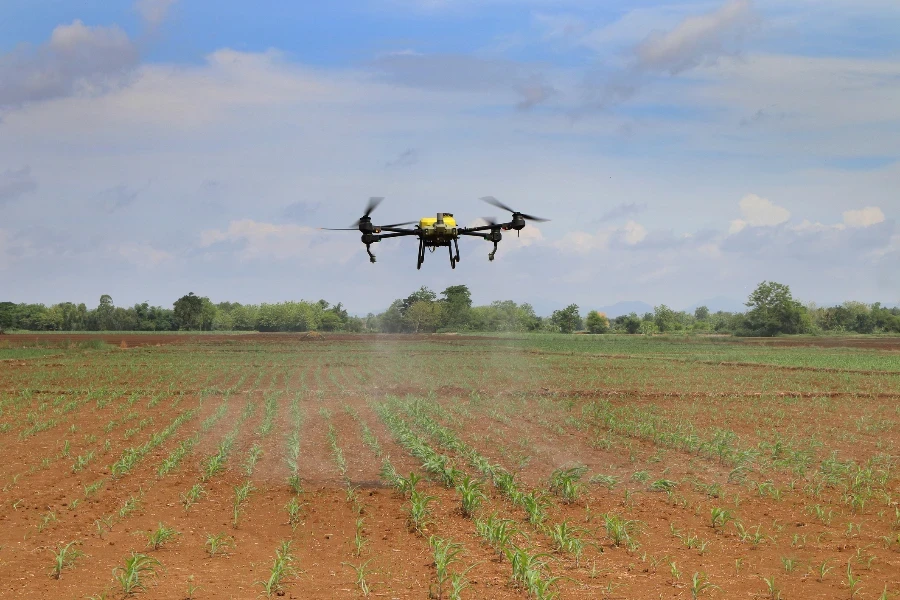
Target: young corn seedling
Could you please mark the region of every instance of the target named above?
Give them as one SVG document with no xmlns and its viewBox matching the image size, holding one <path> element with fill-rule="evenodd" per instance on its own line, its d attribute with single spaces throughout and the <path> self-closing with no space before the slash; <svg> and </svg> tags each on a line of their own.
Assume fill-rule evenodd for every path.
<svg viewBox="0 0 900 600">
<path fill-rule="evenodd" d="M 294 531 L 302 521 L 302 508 L 305 504 L 299 502 L 296 497 L 292 497 L 285 506 L 285 509 L 288 514 L 289 520 L 289 524 Z"/>
<path fill-rule="evenodd" d="M 233 549 L 234 545 L 234 538 L 223 533 L 217 534 L 207 534 L 205 545 L 207 554 L 211 557 L 227 554 L 229 550 Z"/>
<path fill-rule="evenodd" d="M 463 516 L 468 518 L 472 517 L 486 497 L 483 491 L 483 482 L 471 479 L 469 475 L 465 475 L 461 482 L 455 487 L 461 498 L 461 508 Z"/>
<path fill-rule="evenodd" d="M 436 582 L 430 586 L 429 597 L 439 600 L 443 599 L 451 578 L 449 570 L 450 565 L 458 561 L 458 556 L 462 551 L 462 545 L 440 537 L 433 535 L 429 538 L 429 546 L 431 547 L 435 563 L 436 575 Z"/>
<path fill-rule="evenodd" d="M 797 566 L 799 561 L 797 559 L 790 557 L 782 557 L 781 560 L 786 573 L 792 573 Z"/>
<path fill-rule="evenodd" d="M 619 482 L 621 478 L 616 476 L 610 475 L 596 474 L 589 479 L 590 483 L 595 484 L 601 485 L 605 487 L 609 490 L 612 490 L 615 485 Z"/>
<path fill-rule="evenodd" d="M 697 600 L 702 593 L 711 589 L 720 589 L 709 582 L 705 573 L 699 572 L 695 572 L 692 577 L 691 582 L 691 586 L 690 588 L 693 600 Z"/>
<path fill-rule="evenodd" d="M 519 532 L 515 527 L 515 520 L 498 518 L 497 513 L 493 513 L 486 519 L 475 519 L 476 532 L 495 549 L 501 558 L 504 554 L 505 549 L 511 545 L 511 540 Z"/>
<path fill-rule="evenodd" d="M 360 590 L 364 598 L 368 598 L 371 592 L 368 582 L 366 578 L 368 574 L 367 566 L 372 559 L 367 560 L 359 565 L 355 565 L 345 562 L 341 564 L 352 568 L 356 576 L 356 583 Z"/>
<path fill-rule="evenodd" d="M 204 496 L 206 492 L 201 483 L 197 482 L 186 492 L 181 494 L 181 501 L 186 511 L 188 510 Z"/>
<path fill-rule="evenodd" d="M 728 522 L 734 520 L 734 517 L 730 511 L 726 509 L 718 507 L 711 508 L 711 525 L 713 529 L 720 527 L 724 527 Z"/>
<path fill-rule="evenodd" d="M 529 522 L 534 525 L 541 526 L 546 519 L 546 509 L 549 505 L 549 502 L 542 492 L 534 490 L 529 494 L 521 494 L 519 501 L 527 513 Z"/>
<path fill-rule="evenodd" d="M 196 592 L 201 586 L 194 584 L 194 575 L 188 576 L 186 594 L 186 600 L 194 600 Z"/>
<path fill-rule="evenodd" d="M 557 524 L 550 528 L 549 532 L 557 552 L 564 552 L 574 555 L 576 567 L 579 567 L 580 558 L 584 549 L 584 541 L 575 536 L 580 531 L 570 526 L 567 520 Z"/>
<path fill-rule="evenodd" d="M 354 537 L 352 541 L 353 552 L 355 557 L 359 558 L 363 549 L 368 542 L 366 538 L 363 526 L 364 522 L 364 518 L 358 518 L 356 521 L 356 528 Z"/>
<path fill-rule="evenodd" d="M 550 476 L 549 486 L 551 491 L 562 499 L 563 503 L 571 503 L 575 501 L 580 493 L 583 487 L 580 481 L 587 471 L 587 467 L 583 465 L 577 465 L 568 469 L 560 468 L 556 469 Z"/>
<path fill-rule="evenodd" d="M 248 477 L 252 475 L 256 464 L 262 455 L 262 449 L 258 444 L 254 444 L 249 450 L 243 466 L 244 468 L 244 472 Z"/>
<path fill-rule="evenodd" d="M 767 588 L 767 595 L 770 600 L 781 600 L 781 591 L 777 586 L 775 576 L 767 578 L 763 578 Z"/>
<path fill-rule="evenodd" d="M 160 522 L 155 530 L 146 533 L 147 541 L 147 547 L 158 550 L 181 534 L 173 528 L 167 527 L 161 522 Z"/>
<path fill-rule="evenodd" d="M 232 527 L 237 529 L 240 516 L 244 510 L 244 506 L 250 495 L 255 489 L 251 481 L 247 480 L 242 485 L 234 487 L 235 497 L 233 503 L 233 512 Z"/>
<path fill-rule="evenodd" d="M 130 596 L 134 594 L 139 590 L 146 590 L 145 582 L 151 577 L 155 576 L 157 567 L 162 567 L 161 563 L 157 559 L 141 553 L 132 552 L 131 556 L 127 559 L 124 566 L 116 567 L 113 571 L 113 577 L 116 583 L 118 583 L 122 591 L 125 596 Z"/>
<path fill-rule="evenodd" d="M 605 528 L 608 536 L 614 545 L 618 547 L 624 545 L 630 548 L 635 545 L 632 536 L 638 527 L 638 522 L 633 520 L 627 520 L 620 516 L 610 513 L 603 514 Z"/>
<path fill-rule="evenodd" d="M 270 571 L 268 579 L 264 581 L 258 581 L 267 597 L 277 594 L 282 595 L 285 578 L 297 576 L 297 571 L 293 565 L 295 560 L 291 550 L 291 541 L 283 541 L 280 546 L 276 551 L 276 556 Z"/>
<path fill-rule="evenodd" d="M 430 522 L 431 511 L 428 505 L 437 498 L 414 489 L 410 495 L 409 521 L 409 525 L 412 530 L 422 535 Z"/>
<path fill-rule="evenodd" d="M 860 588 L 861 578 L 857 576 L 854 576 L 852 572 L 851 564 L 848 560 L 847 570 L 846 571 L 847 584 L 850 594 L 850 599 L 855 598 Z"/>
<path fill-rule="evenodd" d="M 73 567 L 77 558 L 83 556 L 83 553 L 76 547 L 78 543 L 76 540 L 64 545 L 57 546 L 56 550 L 52 552 L 53 554 L 53 561 L 50 573 L 51 577 L 57 580 L 61 578 L 62 570 Z"/>
</svg>

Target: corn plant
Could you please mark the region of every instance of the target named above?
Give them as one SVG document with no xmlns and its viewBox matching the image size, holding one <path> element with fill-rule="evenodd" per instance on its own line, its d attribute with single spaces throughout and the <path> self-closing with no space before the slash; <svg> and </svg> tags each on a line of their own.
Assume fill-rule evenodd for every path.
<svg viewBox="0 0 900 600">
<path fill-rule="evenodd" d="M 233 503 L 233 515 L 232 524 L 233 528 L 237 528 L 240 515 L 244 511 L 244 506 L 250 495 L 255 489 L 251 481 L 247 480 L 242 485 L 234 487 L 235 496 Z"/>
<path fill-rule="evenodd" d="M 774 576 L 767 578 L 763 578 L 767 588 L 768 596 L 771 600 L 781 600 L 781 593 L 778 587 Z"/>
<path fill-rule="evenodd" d="M 546 518 L 546 510 L 550 503 L 541 491 L 534 490 L 529 494 L 522 494 L 519 499 L 519 502 L 526 512 L 530 523 L 537 526 L 541 526 Z"/>
<path fill-rule="evenodd" d="M 572 554 L 578 567 L 580 559 L 584 549 L 584 541 L 575 535 L 581 531 L 570 525 L 568 521 L 564 521 L 555 525 L 549 529 L 549 533 L 554 545 L 556 551 Z"/>
<path fill-rule="evenodd" d="M 855 576 L 852 572 L 851 563 L 848 561 L 846 572 L 847 584 L 850 594 L 850 599 L 855 598 L 860 588 L 861 577 Z"/>
<path fill-rule="evenodd" d="M 702 593 L 710 589 L 720 589 L 709 582 L 705 573 L 699 572 L 695 572 L 692 577 L 691 582 L 691 586 L 690 588 L 693 600 L 697 600 Z"/>
<path fill-rule="evenodd" d="M 723 527 L 730 521 L 735 520 L 732 514 L 729 510 L 718 507 L 711 508 L 711 524 L 712 528 Z"/>
<path fill-rule="evenodd" d="M 356 583 L 364 597 L 368 598 L 371 592 L 366 576 L 368 575 L 367 566 L 372 559 L 367 560 L 359 565 L 355 565 L 345 562 L 341 564 L 352 568 L 356 576 Z"/>
<path fill-rule="evenodd" d="M 200 482 L 193 485 L 187 492 L 181 494 L 180 497 L 185 510 L 188 510 L 203 497 L 207 493 Z"/>
<path fill-rule="evenodd" d="M 249 478 L 252 474 L 256 464 L 262 455 L 262 449 L 258 444 L 254 444 L 249 450 L 243 466 L 244 468 L 244 472 Z"/>
<path fill-rule="evenodd" d="M 234 538 L 223 533 L 216 534 L 207 534 L 205 545 L 207 554 L 211 557 L 219 555 L 225 554 L 234 547 Z"/>
<path fill-rule="evenodd" d="M 269 573 L 269 577 L 264 581 L 258 581 L 267 597 L 270 597 L 275 594 L 281 595 L 283 591 L 284 579 L 295 576 L 299 573 L 293 565 L 295 560 L 291 550 L 291 541 L 283 541 L 278 549 L 276 549 L 276 556 Z"/>
<path fill-rule="evenodd" d="M 113 577 L 116 583 L 118 583 L 122 591 L 125 596 L 130 596 L 136 593 L 137 591 L 146 589 L 145 582 L 151 577 L 155 576 L 157 567 L 162 567 L 161 563 L 156 559 L 150 556 L 140 553 L 132 552 L 130 557 L 125 561 L 125 565 L 113 569 Z"/>
<path fill-rule="evenodd" d="M 147 547 L 158 550 L 170 541 L 174 539 L 180 534 L 174 528 L 166 527 L 161 521 L 155 530 L 146 533 L 147 541 Z"/>
<path fill-rule="evenodd" d="M 461 498 L 461 508 L 463 516 L 468 518 L 472 517 L 486 497 L 483 491 L 483 483 L 478 480 L 474 480 L 468 475 L 464 475 L 462 481 L 455 487 Z"/>
<path fill-rule="evenodd" d="M 577 465 L 569 468 L 558 468 L 551 474 L 549 484 L 550 490 L 555 494 L 561 498 L 564 503 L 570 503 L 575 501 L 580 493 L 583 486 L 580 483 L 581 478 L 587 473 L 587 467 L 583 465 Z"/>
<path fill-rule="evenodd" d="M 476 532 L 495 549 L 501 558 L 504 554 L 505 549 L 511 545 L 511 541 L 514 536 L 519 533 L 515 526 L 515 521 L 508 519 L 503 519 L 498 517 L 496 512 L 485 519 L 475 519 Z"/>
<path fill-rule="evenodd" d="M 428 495 L 413 489 L 410 495 L 409 520 L 409 525 L 412 530 L 418 533 L 423 533 L 430 521 L 431 512 L 429 506 L 432 502 L 436 500 L 435 496 Z"/>
<path fill-rule="evenodd" d="M 448 584 L 451 578 L 449 570 L 450 565 L 458 561 L 457 557 L 462 551 L 462 545 L 458 543 L 432 535 L 429 539 L 429 545 L 432 550 L 436 572 L 436 582 L 430 586 L 429 596 L 438 600 L 443 598 Z"/>
<path fill-rule="evenodd" d="M 363 549 L 368 542 L 366 538 L 363 526 L 364 522 L 364 518 L 357 518 L 356 523 L 356 528 L 354 537 L 352 541 L 353 552 L 355 557 L 359 558 Z"/>
<path fill-rule="evenodd" d="M 639 525 L 638 521 L 632 520 L 627 520 L 620 516 L 612 513 L 607 513 L 603 515 L 605 528 L 608 536 L 615 546 L 620 546 L 625 545 L 631 548 L 635 546 L 634 540 L 632 540 L 632 536 L 636 531 Z"/>
<path fill-rule="evenodd" d="M 619 482 L 621 478 L 613 475 L 596 474 L 589 479 L 590 483 L 595 484 L 601 485 L 605 487 L 610 490 Z"/>
<path fill-rule="evenodd" d="M 288 514 L 289 520 L 289 524 L 294 531 L 302 521 L 302 508 L 305 504 L 299 502 L 296 497 L 292 497 L 285 506 L 285 509 Z"/>
<path fill-rule="evenodd" d="M 65 545 L 59 545 L 53 553 L 53 561 L 50 573 L 51 577 L 57 580 L 61 578 L 62 571 L 66 568 L 70 568 L 74 566 L 76 559 L 84 555 L 77 547 L 78 541 L 72 541 Z"/>
</svg>

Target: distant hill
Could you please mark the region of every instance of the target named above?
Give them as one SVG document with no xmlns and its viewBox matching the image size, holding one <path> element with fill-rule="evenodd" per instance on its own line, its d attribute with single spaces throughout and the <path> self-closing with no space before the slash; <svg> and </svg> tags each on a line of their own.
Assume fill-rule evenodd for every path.
<svg viewBox="0 0 900 600">
<path fill-rule="evenodd" d="M 604 313 L 608 318 L 614 318 L 622 315 L 626 315 L 635 312 L 640 316 L 648 312 L 653 312 L 654 306 L 641 301 L 621 301 L 612 305 L 600 308 L 599 311 Z"/>
</svg>

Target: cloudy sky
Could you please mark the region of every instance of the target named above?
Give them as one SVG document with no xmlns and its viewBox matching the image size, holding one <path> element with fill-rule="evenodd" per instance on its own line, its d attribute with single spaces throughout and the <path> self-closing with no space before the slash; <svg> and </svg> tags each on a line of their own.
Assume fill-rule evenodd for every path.
<svg viewBox="0 0 900 600">
<path fill-rule="evenodd" d="M 895 0 L 629 0 L 346 0 L 339 2 L 148 0 L 4 0 L 0 5 L 0 300 L 96 303 L 107 292 L 119 306 L 142 301 L 166 305 L 189 290 L 217 301 L 341 300 L 355 314 L 378 309 L 424 284 L 436 290 L 464 282 L 479 303 L 501 298 L 532 302 L 542 313 L 575 301 L 585 310 L 630 299 L 682 308 L 713 297 L 741 301 L 764 278 L 787 283 L 802 301 L 900 301 L 900 3 Z M 477 199 L 490 194 L 519 210 L 553 219 L 505 238 L 495 262 L 487 262 L 490 243 L 466 238 L 455 272 L 442 251 L 415 270 L 415 242 L 393 239 L 373 246 L 379 263 L 370 265 L 356 233 L 320 232 L 319 226 L 343 227 L 355 221 L 372 194 L 387 197 L 374 216 L 382 222 L 405 221 L 444 210 L 464 224 L 503 213 Z"/>
</svg>

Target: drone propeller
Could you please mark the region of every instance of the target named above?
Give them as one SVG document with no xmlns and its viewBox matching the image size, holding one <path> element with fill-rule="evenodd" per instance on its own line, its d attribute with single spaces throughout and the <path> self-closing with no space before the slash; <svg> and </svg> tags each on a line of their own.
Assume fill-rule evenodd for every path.
<svg viewBox="0 0 900 600">
<path fill-rule="evenodd" d="M 486 196 L 479 199 L 496 207 L 522 217 L 523 219 L 538 222 L 546 222 L 550 220 L 548 219 L 541 218 L 516 211 L 501 202 L 492 196 Z"/>
<path fill-rule="evenodd" d="M 364 220 L 369 219 L 371 214 L 378 206 L 384 199 L 384 197 L 370 197 L 370 198 L 363 215 L 354 225 L 357 229 L 360 222 Z"/>
</svg>

